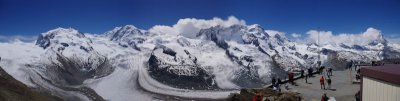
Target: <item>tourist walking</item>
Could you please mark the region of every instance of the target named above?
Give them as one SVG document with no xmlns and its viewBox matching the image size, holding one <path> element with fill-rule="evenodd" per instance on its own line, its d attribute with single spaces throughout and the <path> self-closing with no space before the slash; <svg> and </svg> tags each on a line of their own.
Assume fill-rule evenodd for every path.
<svg viewBox="0 0 400 101">
<path fill-rule="evenodd" d="M 321 76 L 320 81 L 321 89 L 326 89 L 325 86 L 325 80 L 324 76 Z"/>
<path fill-rule="evenodd" d="M 310 68 L 312 67 L 308 68 L 308 76 L 311 77 L 312 75 L 312 68 Z"/>
</svg>

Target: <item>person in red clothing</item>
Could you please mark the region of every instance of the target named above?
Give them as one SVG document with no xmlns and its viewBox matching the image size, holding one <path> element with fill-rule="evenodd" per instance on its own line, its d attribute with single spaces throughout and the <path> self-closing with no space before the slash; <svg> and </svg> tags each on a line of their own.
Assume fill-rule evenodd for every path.
<svg viewBox="0 0 400 101">
<path fill-rule="evenodd" d="M 253 97 L 252 101 L 261 101 L 261 100 L 260 96 L 255 95 L 257 96 Z"/>
<path fill-rule="evenodd" d="M 327 97 L 327 93 L 325 92 L 322 97 L 321 100 L 322 101 L 328 101 L 330 99 Z"/>
<path fill-rule="evenodd" d="M 321 76 L 320 81 L 321 89 L 325 89 L 325 82 L 324 84 L 325 81 L 324 76 Z"/>
<path fill-rule="evenodd" d="M 253 97 L 252 101 L 261 101 L 262 99 L 262 94 L 258 92 L 257 91 L 256 96 Z"/>
</svg>

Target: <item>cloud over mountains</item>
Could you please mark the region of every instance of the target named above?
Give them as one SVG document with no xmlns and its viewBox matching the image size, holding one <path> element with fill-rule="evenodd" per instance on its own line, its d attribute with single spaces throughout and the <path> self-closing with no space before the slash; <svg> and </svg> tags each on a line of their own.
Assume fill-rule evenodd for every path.
<svg viewBox="0 0 400 101">
<path fill-rule="evenodd" d="M 356 45 L 354 44 L 361 45 L 366 45 L 373 41 L 378 41 L 383 42 L 381 41 L 386 41 L 383 37 L 383 35 L 380 30 L 370 27 L 365 32 L 357 34 L 349 34 L 345 33 L 339 34 L 333 34 L 332 31 L 323 31 L 311 30 L 306 33 L 308 36 L 306 39 L 307 41 L 312 42 L 317 42 L 319 37 L 320 40 L 320 44 L 324 45 L 327 44 L 340 44 L 342 43 L 348 45 Z"/>
<path fill-rule="evenodd" d="M 4 36 L 0 35 L 0 42 L 13 42 L 17 41 L 28 42 L 32 42 L 36 40 L 37 38 L 37 36 L 23 36 L 19 35 L 11 36 Z"/>
<path fill-rule="evenodd" d="M 216 17 L 215 17 L 212 19 L 208 20 L 204 19 L 188 18 L 180 19 L 176 24 L 171 26 L 161 25 L 157 25 L 153 27 L 148 31 L 153 32 L 158 32 L 168 34 L 180 34 L 186 37 L 192 38 L 195 37 L 195 36 L 200 29 L 203 29 L 215 26 L 221 26 L 226 27 L 239 24 L 240 25 L 245 25 L 246 23 L 245 21 L 237 18 L 233 16 L 231 16 L 226 19 L 226 20 Z"/>
</svg>

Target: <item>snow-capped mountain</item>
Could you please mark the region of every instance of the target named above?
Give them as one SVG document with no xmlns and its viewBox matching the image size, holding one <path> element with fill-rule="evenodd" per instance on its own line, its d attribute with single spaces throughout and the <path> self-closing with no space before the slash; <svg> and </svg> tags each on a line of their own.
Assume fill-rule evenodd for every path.
<svg viewBox="0 0 400 101">
<path fill-rule="evenodd" d="M 369 28 L 365 33 L 358 37 L 362 37 L 366 35 L 368 36 L 372 36 L 373 37 L 369 37 L 364 40 L 358 39 L 360 40 L 355 40 L 355 42 L 338 42 L 326 44 L 323 44 L 320 46 L 323 60 L 325 60 L 324 65 L 326 65 L 334 67 L 338 69 L 344 69 L 347 65 L 346 63 L 353 61 L 359 63 L 371 63 L 371 61 L 377 61 L 394 58 L 398 58 L 398 54 L 395 50 L 394 47 L 388 45 L 388 43 L 385 38 L 384 40 L 383 34 L 379 31 L 373 34 L 369 33 L 371 30 L 375 31 L 376 29 Z M 317 45 L 317 43 L 313 43 L 308 45 L 308 46 L 313 47 L 309 45 Z M 315 47 L 313 50 L 315 51 Z"/>
<path fill-rule="evenodd" d="M 140 50 L 137 46 L 137 44 L 139 44 L 143 43 L 144 40 L 145 42 L 146 36 L 150 35 L 148 34 L 150 33 L 144 30 L 139 29 L 132 25 L 127 25 L 122 27 L 117 27 L 112 30 L 107 32 L 102 35 L 104 35 L 109 38 L 110 38 L 111 41 L 114 41 L 120 44 L 121 46 L 126 47 L 130 47 L 140 51 Z"/>
<path fill-rule="evenodd" d="M 283 34 L 266 30 L 258 24 L 248 25 L 242 24 L 218 25 L 202 28 L 193 32 L 185 31 L 184 35 L 178 31 L 172 31 L 177 33 L 172 34 L 143 30 L 131 25 L 115 28 L 100 35 L 83 33 L 71 28 L 59 28 L 40 34 L 35 43 L 16 42 L 12 43 L 0 43 L 1 51 L 0 55 L 3 59 L 0 63 L 1 67 L 16 79 L 33 88 L 39 88 L 46 92 L 49 92 L 66 100 L 127 100 L 135 99 L 134 95 L 144 100 L 161 99 L 170 96 L 185 98 L 207 98 L 216 99 L 228 97 L 229 93 L 236 92 L 241 88 L 251 88 L 262 87 L 270 82 L 270 77 L 285 77 L 287 71 L 295 71 L 305 68 L 314 68 L 320 56 L 323 65 L 338 69 L 343 69 L 351 61 L 367 63 L 379 60 L 400 58 L 400 50 L 399 45 L 390 43 L 385 40 L 382 33 L 374 34 L 368 34 L 368 41 L 358 40 L 354 43 L 344 42 L 329 42 L 320 45 L 314 42 L 304 44 L 291 41 Z M 188 34 L 195 37 L 184 37 Z"/>
<path fill-rule="evenodd" d="M 73 77 L 67 77 L 70 78 L 77 76 L 76 79 L 82 79 L 88 76 L 90 77 L 97 76 L 101 74 L 97 75 L 100 71 L 106 72 L 107 71 L 112 71 L 111 66 L 105 66 L 110 64 L 108 64 L 108 59 L 104 56 L 98 53 L 97 50 L 94 50 L 92 40 L 88 38 L 82 33 L 81 33 L 76 30 L 71 28 L 67 29 L 62 28 L 58 28 L 41 34 L 35 44 L 43 48 L 48 56 L 48 58 L 51 63 L 47 63 L 55 65 L 54 67 L 47 66 L 48 70 L 57 68 L 61 68 L 62 71 L 58 70 L 54 71 L 60 73 L 70 73 L 64 75 L 69 75 Z M 61 75 L 62 74 L 57 74 L 52 77 L 60 77 L 56 75 Z M 68 83 L 73 83 L 73 81 L 65 81 Z M 70 74 L 72 73 L 79 73 L 76 75 Z M 55 80 L 61 80 L 60 79 Z M 84 81 L 79 81 L 82 82 Z"/>
</svg>

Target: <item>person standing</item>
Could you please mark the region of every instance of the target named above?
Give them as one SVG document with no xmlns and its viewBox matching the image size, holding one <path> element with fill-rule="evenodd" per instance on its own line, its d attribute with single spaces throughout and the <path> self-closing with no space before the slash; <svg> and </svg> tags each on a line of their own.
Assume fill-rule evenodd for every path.
<svg viewBox="0 0 400 101">
<path fill-rule="evenodd" d="M 328 101 L 330 99 L 327 97 L 327 93 L 325 92 L 322 96 L 321 101 Z"/>
<path fill-rule="evenodd" d="M 327 76 L 331 76 L 329 74 L 329 68 L 327 68 L 325 69 L 325 73 Z"/>
<path fill-rule="evenodd" d="M 279 92 L 281 92 L 280 86 L 282 83 L 281 79 L 279 77 L 276 84 Z"/>
<path fill-rule="evenodd" d="M 252 101 L 262 101 L 262 97 L 263 97 L 261 93 L 259 92 L 261 91 L 257 91 L 256 95 L 253 97 Z"/>
<path fill-rule="evenodd" d="M 324 84 L 325 80 L 324 76 L 321 76 L 320 81 L 321 89 L 325 89 L 325 82 Z"/>
<path fill-rule="evenodd" d="M 319 69 L 320 74 L 323 75 L 324 74 L 325 66 L 321 66 Z"/>
<path fill-rule="evenodd" d="M 300 74 L 301 72 L 301 78 L 305 77 L 304 76 L 304 69 L 301 69 Z"/>
<path fill-rule="evenodd" d="M 331 89 L 331 82 L 332 82 L 330 77 L 328 75 L 327 81 L 328 85 L 328 89 Z"/>
<path fill-rule="evenodd" d="M 329 71 L 330 67 L 327 67 L 326 70 L 326 75 L 329 76 L 330 76 L 330 75 Z"/>
<path fill-rule="evenodd" d="M 279 77 L 276 84 L 281 84 L 282 82 L 280 78 Z"/>
<path fill-rule="evenodd" d="M 276 78 L 274 77 L 273 76 L 271 81 L 273 86 L 274 85 L 276 84 Z"/>
<path fill-rule="evenodd" d="M 308 83 L 307 78 L 308 80 L 308 74 L 306 74 L 305 78 L 305 82 Z"/>
<path fill-rule="evenodd" d="M 321 75 L 323 71 L 322 72 L 322 67 L 319 67 L 318 69 L 318 73 Z"/>
<path fill-rule="evenodd" d="M 354 71 L 356 71 L 357 70 L 358 62 L 354 62 L 353 68 L 354 66 Z"/>
<path fill-rule="evenodd" d="M 311 78 L 313 75 L 314 69 L 318 69 L 316 68 L 312 68 L 310 69 L 311 71 Z"/>
<path fill-rule="evenodd" d="M 351 70 L 352 70 L 353 62 L 353 60 L 351 60 L 349 64 L 349 67 L 347 67 Z"/>
<path fill-rule="evenodd" d="M 293 72 L 289 72 L 288 75 L 289 81 L 293 86 L 294 84 L 294 73 Z"/>
<path fill-rule="evenodd" d="M 361 101 L 361 95 L 359 90 L 355 95 L 355 97 L 356 101 Z"/>
</svg>

